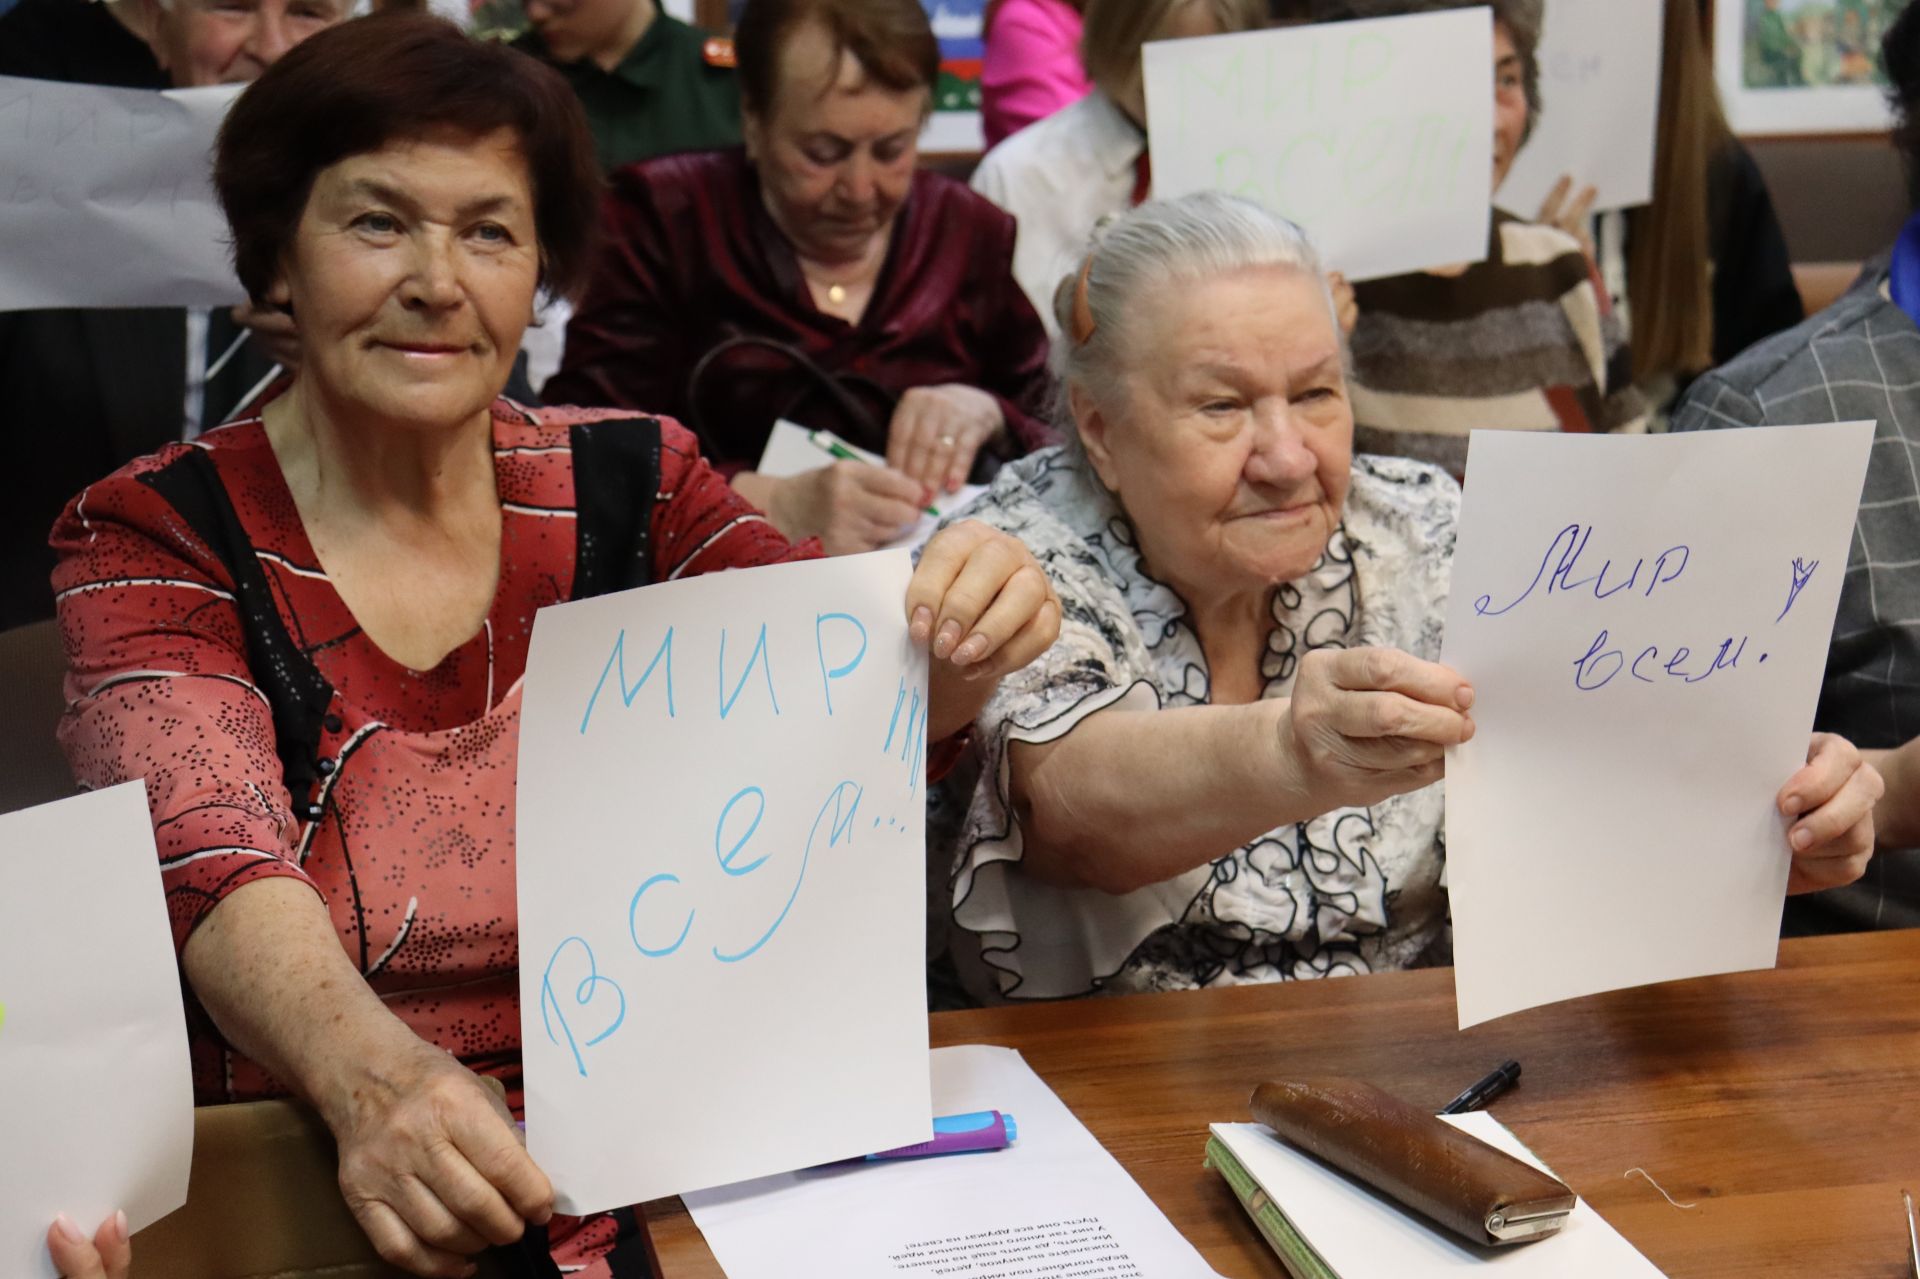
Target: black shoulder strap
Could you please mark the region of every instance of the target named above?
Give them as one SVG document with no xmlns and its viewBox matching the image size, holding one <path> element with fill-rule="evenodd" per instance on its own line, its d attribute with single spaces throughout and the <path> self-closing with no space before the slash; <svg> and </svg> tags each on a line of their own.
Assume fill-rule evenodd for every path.
<svg viewBox="0 0 1920 1279">
<path fill-rule="evenodd" d="M 650 583 L 653 579 L 651 520 L 661 483 L 662 434 L 659 421 L 649 416 L 576 424 L 570 430 L 575 490 L 577 547 L 572 599 L 588 598 Z"/>
<path fill-rule="evenodd" d="M 285 629 L 270 586 L 210 457 L 202 449 L 188 449 L 176 462 L 139 478 L 168 502 L 226 568 L 236 587 L 236 599 L 243 625 L 250 674 L 271 707 L 276 746 L 296 815 L 311 821 L 314 790 L 318 780 L 318 751 L 324 718 L 335 690 Z"/>
</svg>

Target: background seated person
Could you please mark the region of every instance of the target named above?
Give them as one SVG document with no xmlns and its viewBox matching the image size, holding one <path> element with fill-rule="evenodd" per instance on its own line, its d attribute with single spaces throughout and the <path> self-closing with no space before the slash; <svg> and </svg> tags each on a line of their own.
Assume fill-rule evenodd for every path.
<svg viewBox="0 0 1920 1279">
<path fill-rule="evenodd" d="M 531 29 L 513 45 L 559 69 L 581 100 L 602 168 L 610 170 L 658 155 L 733 145 L 740 140 L 739 96 L 730 46 L 661 11 L 656 0 L 522 0 Z"/>
<path fill-rule="evenodd" d="M 1471 429 L 1630 431 L 1646 429 L 1647 405 L 1633 383 L 1630 354 L 1588 257 L 1574 239 L 1559 229 L 1527 223 L 1495 208 L 1485 261 L 1354 284 L 1359 316 L 1351 335 L 1352 401 L 1358 450 L 1431 460 L 1461 477 Z M 1505 178 L 1540 111 L 1537 47 L 1541 28 L 1541 0 L 1493 0 L 1494 138 L 1489 195 Z M 1315 0 L 1319 20 L 1421 13 L 1478 5 L 1483 0 Z"/>
<path fill-rule="evenodd" d="M 976 723 L 970 772 L 949 777 L 938 810 L 951 853 L 952 947 L 960 977 L 973 998 L 1035 998 L 1292 979 L 1407 967 L 1448 958 L 1441 835 L 1443 749 L 1472 737 L 1473 689 L 1435 660 L 1440 648 L 1460 490 L 1441 470 L 1404 458 L 1351 457 L 1352 421 L 1333 306 L 1315 253 L 1292 223 L 1233 197 L 1209 193 L 1141 207 L 1114 224 L 1061 293 L 1065 388 L 1078 442 L 1007 466 L 973 512 L 1025 540 L 1053 579 L 1065 616 L 1059 641 L 1034 665 L 1008 678 Z M 1856 877 L 1869 852 L 1878 777 L 1843 740 L 1825 737 L 1780 797 L 1805 796 L 1793 831 L 1797 888 Z"/>
<path fill-rule="evenodd" d="M 687 431 L 632 412 L 524 411 L 499 397 L 541 283 L 565 296 L 584 274 L 598 175 L 578 101 L 550 68 L 430 17 L 395 13 L 348 23 L 295 50 L 237 101 L 221 133 L 215 175 L 248 291 L 302 317 L 303 372 L 261 415 L 140 460 L 82 493 L 58 526 L 60 617 L 72 662 L 61 738 L 83 786 L 145 778 L 190 1005 L 192 1065 L 200 1103 L 295 1094 L 313 1105 L 338 1140 L 343 1196 L 383 1258 L 422 1276 L 461 1274 L 468 1258 L 549 1218 L 553 1192 L 510 1126 L 520 1089 L 513 806 L 521 680 L 538 607 L 658 580 L 817 555 L 787 542 L 702 462 Z M 904 605 L 912 633 L 935 650 L 930 716 L 935 743 L 967 727 L 1001 670 L 1050 644 L 1058 612 L 1044 577 L 1015 540 L 966 524 L 929 542 Z M 634 1211 L 551 1224 L 554 1259 L 593 1279 L 647 1273 Z M 474 1073 L 503 1081 L 506 1105 Z"/>
<path fill-rule="evenodd" d="M 1013 271 L 1030 300 L 1051 326 L 1054 292 L 1062 276 L 1071 272 L 1100 220 L 1122 213 L 1150 197 L 1151 181 L 1141 49 L 1145 42 L 1254 30 L 1265 24 L 1266 0 L 1087 0 L 1082 47 L 1085 68 L 1095 87 L 1077 102 L 1018 132 L 985 155 L 970 180 L 974 189 L 1013 215 L 1019 225 Z"/>
<path fill-rule="evenodd" d="M 1664 0 L 1661 71 L 1651 203 L 1587 218 L 1594 188 L 1577 191 L 1579 174 L 1568 175 L 1549 193 L 1536 220 L 1567 230 L 1593 255 L 1623 331 L 1629 335 L 1634 379 L 1656 412 L 1664 416 L 1694 377 L 1805 318 L 1787 247 L 1761 170 L 1726 122 L 1703 32 L 1698 0 Z"/>
<path fill-rule="evenodd" d="M 660 410 L 684 417 L 742 494 L 789 536 L 821 536 L 829 553 L 865 551 L 891 540 L 939 490 L 957 488 L 985 457 L 1015 457 L 1049 437 L 1039 416 L 1047 391 L 1045 333 L 1010 274 L 1013 220 L 951 179 L 916 169 L 917 143 L 939 67 L 938 45 L 919 0 L 751 0 L 735 33 L 748 142 L 741 150 L 662 158 L 617 173 L 604 215 L 609 242 L 569 329 L 562 368 L 542 392 L 549 400 Z M 773 425 L 780 417 L 833 432 L 888 459 L 886 468 L 848 462 L 787 480 L 753 472 Z"/>
<path fill-rule="evenodd" d="M 81 486 L 132 458 L 225 421 L 277 364 L 297 363 L 298 349 L 292 318 L 268 308 L 79 308 L 0 312 L 0 393 L 11 423 L 3 435 L 10 461 L 0 482 L 0 629 L 53 616 L 54 602 L 48 584 L 54 561 L 46 538 L 63 505 Z M 193 87 L 252 80 L 299 41 L 348 17 L 352 0 L 253 0 L 238 6 L 207 0 L 115 0 L 26 0 L 0 17 L 0 74 L 129 88 Z"/>
<path fill-rule="evenodd" d="M 1673 414 L 1673 430 L 1873 420 L 1877 428 L 1815 720 L 1818 728 L 1848 736 L 1870 750 L 1892 750 L 1920 735 L 1920 577 L 1911 565 L 1920 557 L 1920 482 L 1913 463 L 1920 441 L 1920 248 L 1920 90 L 1920 9 L 1907 8 L 1885 32 L 1881 58 L 1897 120 L 1892 138 L 1904 161 L 1916 215 L 1893 248 L 1869 262 L 1855 286 L 1832 306 L 1696 381 Z M 1920 832 L 1910 820 L 1888 822 L 1882 838 L 1890 846 L 1858 884 L 1790 904 L 1784 924 L 1789 933 L 1920 926 Z M 1910 810 L 1920 802 L 1912 749 L 1889 763 L 1887 805 Z"/>
<path fill-rule="evenodd" d="M 1006 137 L 1084 97 L 1091 87 L 1081 60 L 1082 17 L 1086 0 L 989 0 L 983 19 L 984 52 L 980 83 L 982 119 L 987 147 L 993 147 Z"/>
</svg>

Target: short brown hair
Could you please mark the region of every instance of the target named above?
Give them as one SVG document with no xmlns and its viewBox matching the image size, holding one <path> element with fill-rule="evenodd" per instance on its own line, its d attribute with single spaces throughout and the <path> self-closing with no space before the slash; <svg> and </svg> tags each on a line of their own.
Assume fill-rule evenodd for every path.
<svg viewBox="0 0 1920 1279">
<path fill-rule="evenodd" d="M 1088 77 L 1111 96 L 1125 95 L 1136 86 L 1141 75 L 1142 45 L 1153 39 L 1176 12 L 1192 2 L 1205 5 L 1224 35 L 1263 27 L 1267 16 L 1266 0 L 1089 0 L 1085 12 L 1081 53 Z"/>
<path fill-rule="evenodd" d="M 883 87 L 898 92 L 934 88 L 939 72 L 941 50 L 920 0 L 749 0 L 734 34 L 737 71 L 744 106 L 758 114 L 770 110 L 777 92 L 779 52 L 796 29 L 812 21 L 826 29 L 837 55 L 850 52 L 866 74 Z"/>
<path fill-rule="evenodd" d="M 601 178 L 583 111 L 560 75 L 530 57 L 498 44 L 474 40 L 443 19 L 421 13 L 389 12 L 358 19 L 317 33 L 288 52 L 239 96 L 219 132 L 213 180 L 232 232 L 236 271 L 251 297 L 262 300 L 279 273 L 318 173 L 341 160 L 445 128 L 479 136 L 504 127 L 517 131 L 530 174 L 543 286 L 556 295 L 569 297 L 584 283 L 593 251 Z"/>
</svg>

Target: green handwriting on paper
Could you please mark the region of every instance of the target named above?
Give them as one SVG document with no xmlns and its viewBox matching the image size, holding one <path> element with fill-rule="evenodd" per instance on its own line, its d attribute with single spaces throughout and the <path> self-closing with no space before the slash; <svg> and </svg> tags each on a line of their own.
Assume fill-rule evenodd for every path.
<svg viewBox="0 0 1920 1279">
<path fill-rule="evenodd" d="M 6 1007 L 4 1003 L 0 1003 L 0 1029 L 4 1029 L 6 1014 Z"/>
</svg>

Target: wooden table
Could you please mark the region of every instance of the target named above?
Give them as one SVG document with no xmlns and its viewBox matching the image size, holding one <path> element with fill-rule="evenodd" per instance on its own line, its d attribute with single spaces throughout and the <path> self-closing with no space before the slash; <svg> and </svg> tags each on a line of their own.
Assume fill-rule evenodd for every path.
<svg viewBox="0 0 1920 1279">
<path fill-rule="evenodd" d="M 1524 1080 L 1490 1109 L 1672 1279 L 1777 1276 L 1799 1279 L 1910 1279 L 1900 1187 L 1920 1190 L 1920 930 L 1784 942 L 1779 969 L 1624 991 L 1531 1011 L 1458 1033 L 1450 970 L 940 1014 L 931 1019 L 934 1046 L 979 1042 L 1016 1047 L 1221 1275 L 1236 1279 L 1284 1279 L 1284 1272 L 1218 1177 L 1200 1165 L 1208 1122 L 1244 1119 L 1250 1087 L 1263 1078 L 1312 1073 L 1354 1074 L 1434 1109 L 1507 1056 L 1523 1062 Z M 649 1206 L 666 1279 L 720 1279 L 722 1272 L 678 1200 Z M 1633 1168 L 1642 1168 L 1691 1211 L 1670 1206 Z"/>
</svg>

